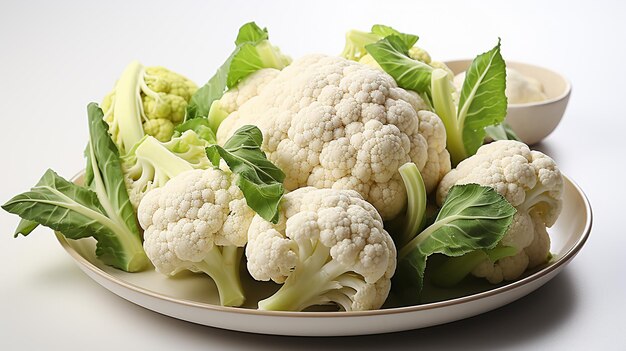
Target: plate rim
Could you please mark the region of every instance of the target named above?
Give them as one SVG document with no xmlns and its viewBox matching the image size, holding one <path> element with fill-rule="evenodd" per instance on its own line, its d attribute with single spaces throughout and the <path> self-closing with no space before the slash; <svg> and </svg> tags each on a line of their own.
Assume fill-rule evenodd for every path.
<svg viewBox="0 0 626 351">
<path fill-rule="evenodd" d="M 270 317 L 311 318 L 348 318 L 366 316 L 397 315 L 450 307 L 488 298 L 515 290 L 549 275 L 555 271 L 575 257 L 587 241 L 590 234 L 593 222 L 593 212 L 588 197 L 576 182 L 563 174 L 564 181 L 569 182 L 581 196 L 587 214 L 588 214 L 582 234 L 568 251 L 551 264 L 523 278 L 489 290 L 451 299 L 423 304 L 374 310 L 360 311 L 322 312 L 266 311 L 247 308 L 222 306 L 174 297 L 162 294 L 123 280 L 104 271 L 77 252 L 62 234 L 55 232 L 55 236 L 63 248 L 76 262 L 102 278 L 132 291 L 154 298 L 179 305 L 210 310 L 215 312 L 252 315 Z M 83 173 L 79 172 L 72 180 L 78 179 Z"/>
</svg>

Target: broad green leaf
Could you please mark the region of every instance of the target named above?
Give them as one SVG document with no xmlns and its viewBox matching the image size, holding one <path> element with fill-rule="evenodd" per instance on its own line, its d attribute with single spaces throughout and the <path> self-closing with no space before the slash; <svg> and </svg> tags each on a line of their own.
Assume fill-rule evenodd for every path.
<svg viewBox="0 0 626 351">
<path fill-rule="evenodd" d="M 249 75 L 261 69 L 266 68 L 262 59 L 256 48 L 256 43 L 247 42 L 240 45 L 236 54 L 234 54 L 231 61 L 227 78 L 227 87 L 231 88 L 237 85 L 237 83 Z"/>
<path fill-rule="evenodd" d="M 423 279 L 428 256 L 437 253 L 455 257 L 477 250 L 491 249 L 495 247 L 502 238 L 508 229 L 516 212 L 515 208 L 492 188 L 473 184 L 466 184 L 452 187 L 434 223 L 429 226 L 401 249 L 398 256 L 398 267 L 394 280 L 396 291 L 408 302 L 418 302 L 423 284 Z"/>
<path fill-rule="evenodd" d="M 234 56 L 240 50 L 236 47 L 234 51 L 218 69 L 205 85 L 198 89 L 191 97 L 186 113 L 186 120 L 198 118 L 205 118 L 208 116 L 211 105 L 213 102 L 221 98 L 226 90 L 227 84 L 226 84 L 231 62 Z"/>
<path fill-rule="evenodd" d="M 97 240 L 96 254 L 104 263 L 129 271 L 138 266 L 143 267 L 148 262 L 144 255 L 137 256 L 133 250 L 128 250 L 127 240 L 119 235 L 127 231 L 123 226 L 108 218 L 95 193 L 89 189 L 74 184 L 57 175 L 54 171 L 48 170 L 36 185 L 30 191 L 17 195 L 1 207 L 5 210 L 18 215 L 24 219 L 35 222 L 60 232 L 69 239 L 77 239 L 89 237 L 93 237 Z"/>
<path fill-rule="evenodd" d="M 370 32 L 365 32 L 357 30 L 351 30 L 346 33 L 346 42 L 343 50 L 340 56 L 353 61 L 358 61 L 367 54 L 366 46 L 375 43 L 380 40 L 390 36 L 396 36 L 401 39 L 402 52 L 406 52 L 415 45 L 418 39 L 418 36 L 410 34 L 402 33 L 386 25 L 377 24 L 373 25 Z"/>
<path fill-rule="evenodd" d="M 97 196 L 93 191 L 76 185 L 64 179 L 49 169 L 44 174 L 37 184 L 29 191 L 15 196 L 2 206 L 3 209 L 30 221 L 36 222 L 61 232 L 68 238 L 75 239 L 99 235 L 108 231 L 105 225 L 93 218 L 100 219 L 107 223 L 113 224 L 106 216 L 105 212 L 98 200 Z"/>
<path fill-rule="evenodd" d="M 205 118 L 208 116 L 211 106 L 214 101 L 219 100 L 227 89 L 227 81 L 232 60 L 240 52 L 240 46 L 246 43 L 251 42 L 256 43 L 267 38 L 267 31 L 258 27 L 253 21 L 242 26 L 239 30 L 235 43 L 236 47 L 230 55 L 206 84 L 196 91 L 191 98 L 186 113 L 186 120 L 198 118 Z"/>
<path fill-rule="evenodd" d="M 396 35 L 391 35 L 375 43 L 367 45 L 366 49 L 370 55 L 374 58 L 384 71 L 394 78 L 394 79 L 400 87 L 420 93 L 430 93 L 432 67 L 420 61 L 411 59 L 408 55 L 408 49 L 404 40 L 400 37 Z"/>
<path fill-rule="evenodd" d="M 60 232 L 69 239 L 78 239 L 93 236 L 97 241 L 96 254 L 104 263 L 130 272 L 142 270 L 148 266 L 149 262 L 142 247 L 139 229 L 135 216 L 124 182 L 117 148 L 108 133 L 108 126 L 103 119 L 103 113 L 94 102 L 88 105 L 88 114 L 90 139 L 87 151 L 91 184 L 89 188 L 76 185 L 60 177 L 53 170 L 48 170 L 34 187 L 30 191 L 17 195 L 1 207 L 8 212 L 19 215 L 23 220 L 18 227 L 18 231 L 29 232 L 36 222 Z"/>
<path fill-rule="evenodd" d="M 124 180 L 124 176 L 118 150 L 108 131 L 108 125 L 103 119 L 103 112 L 96 103 L 89 103 L 88 108 L 89 131 L 90 139 L 90 162 L 91 170 L 94 176 L 94 183 L 92 187 L 98 196 L 101 203 L 107 212 L 108 216 L 113 219 L 119 218 L 125 225 L 129 232 L 138 238 L 142 238 L 134 209 L 130 201 Z M 101 181 L 102 187 L 97 184 Z"/>
<path fill-rule="evenodd" d="M 91 162 L 90 151 L 90 143 L 88 142 L 86 147 L 84 151 L 84 156 L 86 160 L 85 172 L 83 178 L 83 186 L 92 189 L 93 185 L 94 176 L 93 169 Z"/>
<path fill-rule="evenodd" d="M 476 57 L 467 71 L 466 76 L 461 89 L 457 116 L 462 130 L 463 140 L 466 151 L 469 156 L 473 155 L 482 144 L 486 134 L 485 127 L 499 124 L 504 121 L 507 110 L 507 99 L 505 94 L 506 80 L 506 66 L 500 52 L 500 40 L 497 45 L 491 50 Z"/>
<path fill-rule="evenodd" d="M 235 43 L 238 46 L 244 43 L 250 42 L 255 43 L 268 39 L 268 32 L 266 28 L 261 28 L 254 22 L 249 22 L 240 27 Z"/>
<path fill-rule="evenodd" d="M 21 219 L 14 233 L 14 237 L 16 237 L 19 235 L 27 236 L 28 235 L 40 224 L 37 222 L 24 219 Z"/>
<path fill-rule="evenodd" d="M 207 118 L 213 102 L 220 99 L 226 90 L 233 87 L 240 81 L 255 71 L 265 68 L 274 68 L 281 69 L 290 63 L 289 59 L 269 43 L 267 30 L 259 28 L 253 21 L 243 25 L 239 30 L 235 43 L 236 47 L 231 54 L 219 68 L 212 78 L 192 96 L 186 111 L 186 120 L 197 118 Z"/>
<path fill-rule="evenodd" d="M 268 40 L 262 40 L 258 42 L 247 42 L 243 43 L 238 46 L 239 50 L 233 57 L 228 74 L 227 81 L 227 86 L 229 89 L 234 87 L 242 80 L 251 74 L 261 69 L 268 68 L 281 69 L 291 63 L 291 59 L 281 53 L 279 49 L 271 44 Z"/>
<path fill-rule="evenodd" d="M 282 183 L 285 177 L 284 173 L 267 159 L 261 148 L 262 140 L 262 133 L 256 126 L 242 126 L 223 146 L 215 145 L 208 146 L 206 150 L 209 159 L 215 167 L 219 167 L 220 159 L 225 161 L 232 173 L 238 175 L 237 184 L 242 191 L 248 206 L 263 218 L 274 223 L 278 222 L 278 206 L 284 192 Z"/>
<path fill-rule="evenodd" d="M 382 38 L 389 37 L 387 36 L 395 35 L 399 37 L 402 41 L 407 51 L 415 45 L 419 38 L 417 35 L 402 33 L 396 30 L 389 26 L 378 24 L 372 26 L 371 32 L 378 35 Z"/>
</svg>

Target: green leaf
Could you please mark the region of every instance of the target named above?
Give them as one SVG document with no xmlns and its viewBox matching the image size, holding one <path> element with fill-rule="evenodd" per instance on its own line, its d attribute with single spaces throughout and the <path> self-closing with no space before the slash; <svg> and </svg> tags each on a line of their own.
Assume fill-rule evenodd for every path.
<svg viewBox="0 0 626 351">
<path fill-rule="evenodd" d="M 385 72 L 392 76 L 399 86 L 406 89 L 415 91 L 418 93 L 425 93 L 430 94 L 431 76 L 433 69 L 432 67 L 420 61 L 411 59 L 408 55 L 408 49 L 405 40 L 396 35 L 391 35 L 375 43 L 366 46 L 367 51 L 377 62 Z"/>
<path fill-rule="evenodd" d="M 493 140 L 512 140 L 521 141 L 517 135 L 513 130 L 509 124 L 505 122 L 496 125 L 488 126 L 485 129 L 487 137 Z"/>
<path fill-rule="evenodd" d="M 83 186 L 91 189 L 93 185 L 94 178 L 93 169 L 91 162 L 90 153 L 90 146 L 89 141 L 84 151 L 84 157 L 86 158 L 86 162 L 85 171 L 83 178 Z"/>
<path fill-rule="evenodd" d="M 242 80 L 251 74 L 259 70 L 266 68 L 270 68 L 281 69 L 290 64 L 291 59 L 281 53 L 279 49 L 271 44 L 268 40 L 262 40 L 258 42 L 248 42 L 238 45 L 239 51 L 234 55 L 230 65 L 227 81 L 227 86 L 229 89 L 234 87 Z"/>
<path fill-rule="evenodd" d="M 30 234 L 39 224 L 38 222 L 24 219 L 21 219 L 14 233 L 14 237 L 16 237 L 21 234 L 21 235 L 26 236 Z"/>
<path fill-rule="evenodd" d="M 507 99 L 505 94 L 506 80 L 505 62 L 500 53 L 500 39 L 497 45 L 491 50 L 476 57 L 467 71 L 460 94 L 457 117 L 462 131 L 463 141 L 468 156 L 473 155 L 482 144 L 486 134 L 485 127 L 499 124 L 504 121 L 507 110 Z"/>
<path fill-rule="evenodd" d="M 255 43 L 268 39 L 268 32 L 266 28 L 261 28 L 254 22 L 249 22 L 240 27 L 235 43 L 238 46 L 244 43 L 250 42 Z"/>
<path fill-rule="evenodd" d="M 263 218 L 273 223 L 278 223 L 278 206 L 284 192 L 282 183 L 286 175 L 281 170 L 268 160 L 261 149 L 262 141 L 262 133 L 257 127 L 248 125 L 240 128 L 234 134 L 223 146 L 213 145 L 207 147 L 206 152 L 209 159 L 215 167 L 219 167 L 220 159 L 225 161 L 232 173 L 238 175 L 237 184 L 246 199 L 247 205 Z"/>
<path fill-rule="evenodd" d="M 410 34 L 402 33 L 386 25 L 377 24 L 373 25 L 370 32 L 365 32 L 357 30 L 351 30 L 346 33 L 346 42 L 343 50 L 340 56 L 350 60 L 358 61 L 367 54 L 366 46 L 374 43 L 386 37 L 393 36 L 399 37 L 401 44 L 402 52 L 408 52 L 408 50 L 414 46 L 418 39 L 418 36 Z"/>
<path fill-rule="evenodd" d="M 213 102 L 221 98 L 226 90 L 227 84 L 226 84 L 231 61 L 232 61 L 233 57 L 239 50 L 237 47 L 235 50 L 218 69 L 205 85 L 198 89 L 192 96 L 188 105 L 186 113 L 186 120 L 198 118 L 205 118 L 208 116 L 211 105 Z"/>
<path fill-rule="evenodd" d="M 93 103 L 88 105 L 90 141 L 87 152 L 91 176 L 91 188 L 82 187 L 68 181 L 59 176 L 52 170 L 48 170 L 34 187 L 30 191 L 17 195 L 1 207 L 7 211 L 18 215 L 28 222 L 21 222 L 18 231 L 29 232 L 34 223 L 41 224 L 60 232 L 69 239 L 78 239 L 92 236 L 97 240 L 96 254 L 104 263 L 130 272 L 142 270 L 148 266 L 149 262 L 142 247 L 139 229 L 124 183 L 117 148 L 108 133 L 108 126 L 103 119 L 103 114 L 97 104 Z"/>
<path fill-rule="evenodd" d="M 210 124 L 208 119 L 202 118 L 196 118 L 187 121 L 179 125 L 175 128 L 175 132 L 173 138 L 180 137 L 185 131 L 190 130 L 194 131 L 198 136 L 206 141 L 211 144 L 217 143 L 216 138 L 214 131 L 210 128 Z"/>
<path fill-rule="evenodd" d="M 419 38 L 417 35 L 402 33 L 396 30 L 389 26 L 378 24 L 372 26 L 371 32 L 378 35 L 383 38 L 393 35 L 397 36 L 402 40 L 403 44 L 407 51 L 415 45 Z"/>
<path fill-rule="evenodd" d="M 290 63 L 289 59 L 269 43 L 267 30 L 259 28 L 253 21 L 245 24 L 240 28 L 235 42 L 236 46 L 232 53 L 219 68 L 212 78 L 191 97 L 186 113 L 186 120 L 197 118 L 207 118 L 213 102 L 220 99 L 228 88 L 233 88 L 240 81 L 252 73 L 263 68 L 274 68 L 281 69 Z"/>
<path fill-rule="evenodd" d="M 64 179 L 49 169 L 44 174 L 37 184 L 29 191 L 15 196 L 2 206 L 3 209 L 30 221 L 36 222 L 61 232 L 68 238 L 75 239 L 98 235 L 108 230 L 102 222 L 92 220 L 97 217 L 108 223 L 111 221 L 106 218 L 105 212 L 98 200 L 97 196 L 93 191 L 76 185 Z"/>
<path fill-rule="evenodd" d="M 237 83 L 252 73 L 264 68 L 264 63 L 257 51 L 256 47 L 256 43 L 251 43 L 247 42 L 238 47 L 238 52 L 234 55 L 230 64 L 227 80 L 227 86 L 229 89 L 237 85 Z"/>
<path fill-rule="evenodd" d="M 444 263 L 435 270 L 431 278 L 432 283 L 440 287 L 452 287 L 459 283 L 475 269 L 480 264 L 486 260 L 490 260 L 491 262 L 495 262 L 502 258 L 512 256 L 518 253 L 518 249 L 508 246 L 496 246 L 495 248 L 486 250 L 477 250 L 469 252 L 461 256 L 453 257 L 448 257 Z"/>
<path fill-rule="evenodd" d="M 24 219 L 35 222 L 60 232 L 69 239 L 79 239 L 93 236 L 97 241 L 96 255 L 105 263 L 127 271 L 131 271 L 138 266 L 143 268 L 147 262 L 145 255 L 136 256 L 134 251 L 128 249 L 126 241 L 119 235 L 127 231 L 123 226 L 108 218 L 95 193 L 89 189 L 75 185 L 59 176 L 53 170 L 48 170 L 36 185 L 30 191 L 17 195 L 1 207 L 5 210 L 18 215 Z"/>
<path fill-rule="evenodd" d="M 103 119 L 103 112 L 95 102 L 88 104 L 88 114 L 90 143 L 90 161 L 91 169 L 94 179 L 94 183 L 93 188 L 96 192 L 101 203 L 107 212 L 108 216 L 114 219 L 119 218 L 133 235 L 140 239 L 141 235 L 135 212 L 128 195 L 124 180 L 124 175 L 122 170 L 119 152 L 108 131 L 108 125 Z"/>
<path fill-rule="evenodd" d="M 398 269 L 394 278 L 395 287 L 400 295 L 408 302 L 418 302 L 423 284 L 423 278 L 428 256 L 437 253 L 455 257 L 477 250 L 491 249 L 495 247 L 502 238 L 508 229 L 516 212 L 515 208 L 492 188 L 473 184 L 453 186 L 434 223 L 429 226 L 401 249 L 398 256 Z"/>
</svg>

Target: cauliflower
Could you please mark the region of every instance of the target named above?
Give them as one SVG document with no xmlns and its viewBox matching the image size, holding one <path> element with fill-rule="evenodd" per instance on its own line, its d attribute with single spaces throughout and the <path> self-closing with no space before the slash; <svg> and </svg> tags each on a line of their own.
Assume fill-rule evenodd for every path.
<svg viewBox="0 0 626 351">
<path fill-rule="evenodd" d="M 239 306 L 245 301 L 239 276 L 239 265 L 244 246 L 247 240 L 246 232 L 252 220 L 254 213 L 247 205 L 242 193 L 233 180 L 232 174 L 216 169 L 186 171 L 171 179 L 165 186 L 151 190 L 145 195 L 138 208 L 139 223 L 144 230 L 144 250 L 158 272 L 171 276 L 183 270 L 206 273 L 213 279 L 219 293 L 221 304 L 227 306 Z"/>
<path fill-rule="evenodd" d="M 204 169 L 210 167 L 211 163 L 207 157 L 205 150 L 209 143 L 191 130 L 187 130 L 179 136 L 173 138 L 167 142 L 160 142 L 154 137 L 146 135 L 125 155 L 121 157 L 125 184 L 133 207 L 137 209 L 141 200 L 146 193 L 152 189 L 164 186 L 170 179 L 185 171 L 193 169 Z"/>
<path fill-rule="evenodd" d="M 221 99 L 215 101 L 211 104 L 210 111 L 208 116 L 209 126 L 212 130 L 216 131 L 225 118 L 231 113 L 239 109 L 240 106 L 255 96 L 257 96 L 268 83 L 275 78 L 280 71 L 273 68 L 261 69 L 249 75 L 234 87 L 230 89 L 223 95 Z"/>
<path fill-rule="evenodd" d="M 437 190 L 437 200 L 440 205 L 453 185 L 474 183 L 492 187 L 517 209 L 511 225 L 499 245 L 516 249 L 513 255 L 496 260 L 498 261 L 484 260 L 472 272 L 475 276 L 484 277 L 492 283 L 516 279 L 528 268 L 532 268 L 547 261 L 549 254 L 550 241 L 546 228 L 553 225 L 561 211 L 563 182 L 562 176 L 554 161 L 543 153 L 530 150 L 527 145 L 517 141 L 501 140 L 480 147 L 476 154 L 463 161 L 443 178 Z"/>
<path fill-rule="evenodd" d="M 313 305 L 336 303 L 346 311 L 378 309 L 383 304 L 390 290 L 390 280 L 396 268 L 396 250 L 392 239 L 384 229 L 381 218 L 374 207 L 363 199 L 357 192 L 348 190 L 320 189 L 304 187 L 287 194 L 283 198 L 280 221 L 275 225 L 255 215 L 248 231 L 248 244 L 246 248 L 247 266 L 253 278 L 264 281 L 271 280 L 284 284 L 279 291 L 270 297 L 259 302 L 259 310 L 290 310 L 299 311 Z"/>
<path fill-rule="evenodd" d="M 160 141 L 168 141 L 173 135 L 175 126 L 183 121 L 188 102 L 197 89 L 195 83 L 180 75 L 161 67 L 145 67 L 136 60 L 129 64 L 116 84 L 114 90 L 103 99 L 102 106 L 111 135 L 121 151 L 128 151 L 145 134 L 152 135 Z"/>
<path fill-rule="evenodd" d="M 406 162 L 415 162 L 422 173 L 427 191 L 431 191 L 450 168 L 449 154 L 445 148 L 445 129 L 440 119 L 428 109 L 423 100 L 416 94 L 397 87 L 395 81 L 385 73 L 367 66 L 338 57 L 319 55 L 308 55 L 294 62 L 280 72 L 253 97 L 249 99 L 229 115 L 220 126 L 217 134 L 218 142 L 222 143 L 239 127 L 246 124 L 257 125 L 264 133 L 263 149 L 270 160 L 286 173 L 285 188 L 291 190 L 306 186 L 325 188 L 356 190 L 377 209 L 384 220 L 396 217 L 406 205 L 406 196 L 398 168 Z M 228 91 L 224 96 L 225 101 L 234 101 Z M 242 92 L 247 82 L 241 82 L 239 88 Z M 248 84 L 254 85 L 256 81 L 252 78 Z"/>
</svg>

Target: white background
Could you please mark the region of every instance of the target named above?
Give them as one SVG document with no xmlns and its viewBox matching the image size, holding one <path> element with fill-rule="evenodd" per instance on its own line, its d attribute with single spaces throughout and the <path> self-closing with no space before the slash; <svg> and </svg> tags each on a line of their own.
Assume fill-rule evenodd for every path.
<svg viewBox="0 0 626 351">
<path fill-rule="evenodd" d="M 481 316 L 443 326 L 394 334 L 344 338 L 289 338 L 238 333 L 190 324 L 142 309 L 106 291 L 81 273 L 47 228 L 38 228 L 29 238 L 11 238 L 18 218 L 0 211 L 0 350 L 70 349 L 203 350 L 247 349 L 268 350 L 317 348 L 334 349 L 452 349 L 626 349 L 626 293 L 624 207 L 625 141 L 624 84 L 626 6 L 618 1 L 573 2 L 523 1 L 516 2 L 386 1 L 359 1 L 350 2 L 330 1 L 286 2 L 115 1 L 99 2 L 86 1 L 64 2 L 1 1 L 0 8 L 0 127 L 1 203 L 32 186 L 48 167 L 69 178 L 83 167 L 82 153 L 87 137 L 85 105 L 91 101 L 101 101 L 127 63 L 136 58 L 148 65 L 162 65 L 184 74 L 202 85 L 231 51 L 238 26 L 252 19 L 269 28 L 271 40 L 294 58 L 309 52 L 340 53 L 345 31 L 351 28 L 367 29 L 373 23 L 389 24 L 401 30 L 421 35 L 420 43 L 438 60 L 469 58 L 492 47 L 501 36 L 503 54 L 507 59 L 539 64 L 563 72 L 573 83 L 572 97 L 561 126 L 538 147 L 556 159 L 562 170 L 585 190 L 594 208 L 594 226 L 588 244 L 566 269 L 546 286 L 517 302 Z"/>
</svg>

